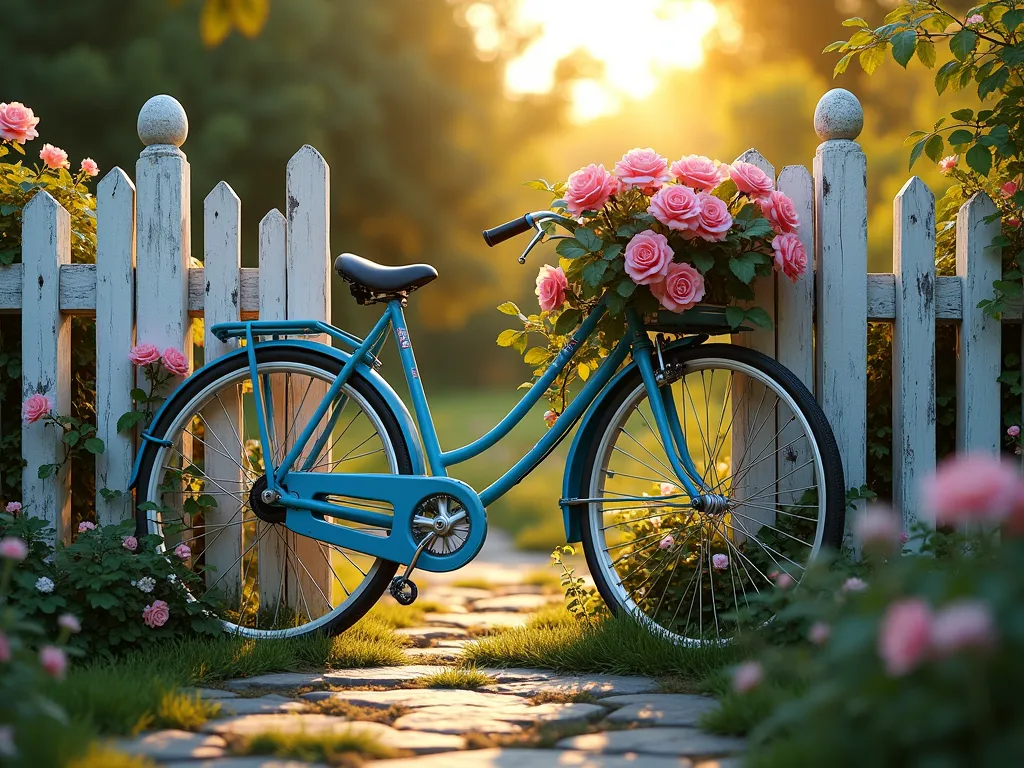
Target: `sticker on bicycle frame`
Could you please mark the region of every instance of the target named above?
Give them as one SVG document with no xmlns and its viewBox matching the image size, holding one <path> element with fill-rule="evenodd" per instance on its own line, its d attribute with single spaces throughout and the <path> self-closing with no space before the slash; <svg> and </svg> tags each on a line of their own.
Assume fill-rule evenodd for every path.
<svg viewBox="0 0 1024 768">
<path fill-rule="evenodd" d="M 411 370 L 412 377 L 418 379 L 419 377 L 417 368 L 413 367 Z"/>
<path fill-rule="evenodd" d="M 579 342 L 574 338 L 569 340 L 565 346 L 562 351 L 567 352 L 571 354 L 574 353 L 579 344 Z"/>
<path fill-rule="evenodd" d="M 410 348 L 410 341 L 409 336 L 406 330 L 402 328 L 398 328 L 396 332 L 398 338 L 399 344 L 402 349 L 406 349 Z"/>
</svg>

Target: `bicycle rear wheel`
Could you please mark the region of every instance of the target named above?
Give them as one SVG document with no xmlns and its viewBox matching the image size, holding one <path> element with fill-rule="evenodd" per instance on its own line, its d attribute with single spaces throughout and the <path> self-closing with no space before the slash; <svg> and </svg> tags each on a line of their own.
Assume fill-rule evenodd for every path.
<svg viewBox="0 0 1024 768">
<path fill-rule="evenodd" d="M 837 548 L 841 543 L 845 514 L 843 470 L 835 440 L 821 409 L 800 381 L 776 361 L 749 349 L 723 343 L 667 352 L 666 363 L 680 366 L 681 378 L 670 386 L 688 452 L 699 475 L 700 498 L 691 498 L 673 473 L 638 370 L 623 380 L 602 414 L 593 448 L 587 492 L 591 500 L 582 529 L 584 553 L 598 589 L 613 612 L 631 615 L 650 630 L 680 644 L 722 643 L 745 630 L 743 617 L 752 595 L 801 578 L 809 562 L 825 547 Z"/>
<path fill-rule="evenodd" d="M 269 638 L 293 637 L 319 631 L 335 634 L 347 628 L 370 609 L 387 587 L 398 565 L 303 536 L 284 527 L 284 509 L 264 503 L 260 494 L 266 483 L 248 357 L 236 355 L 204 369 L 185 382 L 174 403 L 149 430 L 156 440 L 146 444 L 137 485 L 139 534 L 158 534 L 169 556 L 182 543 L 189 548 L 191 567 L 203 575 L 201 592 L 209 592 L 223 608 L 221 618 L 225 630 L 248 637 Z M 411 474 L 410 453 L 395 415 L 373 387 L 355 372 L 315 430 L 321 441 L 311 440 L 293 466 L 313 471 Z M 275 465 L 279 465 L 340 371 L 341 361 L 305 347 L 257 347 L 257 373 L 263 395 L 274 411 L 268 425 Z M 345 498 L 346 506 L 391 513 L 376 502 Z M 384 530 L 328 517 L 331 523 L 387 534 Z"/>
</svg>

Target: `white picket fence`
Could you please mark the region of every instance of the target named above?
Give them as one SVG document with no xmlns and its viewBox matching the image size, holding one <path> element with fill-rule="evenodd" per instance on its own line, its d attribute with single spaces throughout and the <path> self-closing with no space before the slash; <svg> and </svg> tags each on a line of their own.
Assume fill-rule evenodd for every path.
<svg viewBox="0 0 1024 768">
<path fill-rule="evenodd" d="M 205 355 L 209 361 L 233 348 L 208 333 L 214 323 L 240 319 L 330 318 L 329 168 L 317 150 L 305 145 L 287 164 L 284 211 L 272 210 L 259 223 L 259 269 L 241 268 L 240 201 L 224 181 L 204 199 L 203 267 L 190 267 L 190 168 L 180 147 L 188 133 L 185 112 L 171 96 L 157 96 L 142 107 L 138 132 L 146 145 L 136 166 L 137 188 L 122 169 L 112 169 L 97 186 L 97 264 L 70 264 L 69 215 L 44 191 L 25 208 L 23 263 L 0 268 L 0 311 L 23 313 L 23 393 L 48 393 L 62 414 L 70 410 L 70 316 L 96 316 L 96 413 L 106 450 L 96 461 L 96 488 L 125 489 L 137 445 L 115 429 L 116 418 L 132 406 L 128 394 L 136 376 L 126 354 L 136 341 L 190 350 L 190 318 L 205 317 Z M 866 472 L 866 334 L 868 321 L 894 322 L 893 463 L 896 501 L 909 518 L 919 511 L 917 479 L 935 464 L 935 322 L 958 323 L 957 414 L 959 450 L 997 452 L 1000 438 L 999 383 L 1001 325 L 975 308 L 1001 273 L 999 255 L 987 247 L 998 232 L 999 222 L 986 222 L 994 204 L 981 194 L 962 207 L 957 220 L 957 277 L 935 277 L 935 197 L 919 179 L 911 178 L 895 199 L 894 274 L 867 274 L 866 162 L 856 139 L 864 119 L 853 94 L 837 89 L 821 98 L 814 123 L 821 140 L 811 172 L 803 166 L 788 166 L 777 174 L 777 185 L 795 201 L 804 223 L 801 235 L 817 267 L 798 281 L 761 281 L 756 302 L 773 316 L 777 329 L 740 334 L 736 340 L 774 356 L 816 392 L 839 440 L 849 487 L 862 485 Z M 55 430 L 36 424 L 23 426 L 23 503 L 54 524 L 60 538 L 69 537 L 69 471 L 40 481 L 37 466 L 58 460 L 62 447 Z M 109 501 L 97 495 L 97 518 L 103 524 L 131 514 L 128 500 Z M 776 178 L 774 167 L 753 149 L 742 156 Z M 1020 321 L 1019 305 L 1003 319 Z"/>
</svg>

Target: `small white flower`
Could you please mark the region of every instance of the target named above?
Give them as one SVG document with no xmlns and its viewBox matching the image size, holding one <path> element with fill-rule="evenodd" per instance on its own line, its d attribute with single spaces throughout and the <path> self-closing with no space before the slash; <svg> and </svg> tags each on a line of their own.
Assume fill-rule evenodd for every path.
<svg viewBox="0 0 1024 768">
<path fill-rule="evenodd" d="M 53 592 L 55 585 L 52 579 L 44 576 L 36 580 L 35 586 L 38 591 L 44 593 L 49 593 Z"/>
<path fill-rule="evenodd" d="M 177 576 L 173 573 L 172 573 L 167 576 L 167 581 L 172 584 L 175 584 L 177 581 Z"/>
<path fill-rule="evenodd" d="M 137 581 L 136 585 L 140 591 L 147 593 L 151 593 L 155 587 L 156 583 L 153 578 L 147 576 Z"/>
<path fill-rule="evenodd" d="M 137 584 L 136 580 L 131 580 L 130 583 L 130 585 L 134 587 L 138 585 Z"/>
</svg>

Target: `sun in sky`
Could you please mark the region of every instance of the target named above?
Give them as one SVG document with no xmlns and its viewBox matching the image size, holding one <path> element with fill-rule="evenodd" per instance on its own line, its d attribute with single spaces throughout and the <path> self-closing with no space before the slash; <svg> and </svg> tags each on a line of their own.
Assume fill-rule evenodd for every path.
<svg viewBox="0 0 1024 768">
<path fill-rule="evenodd" d="M 721 14 L 710 0 L 518 0 L 514 23 L 528 29 L 537 28 L 540 34 L 507 68 L 506 85 L 511 93 L 544 93 L 552 88 L 557 61 L 575 51 L 584 51 L 604 67 L 601 79 L 583 79 L 575 83 L 572 95 L 572 117 L 581 123 L 617 111 L 625 101 L 648 97 L 656 89 L 661 74 L 672 69 L 690 69 L 698 67 L 703 61 L 703 43 L 707 35 L 722 23 Z M 483 3 L 470 8 L 466 18 L 476 31 L 477 45 L 484 51 L 497 45 L 493 10 Z"/>
</svg>

